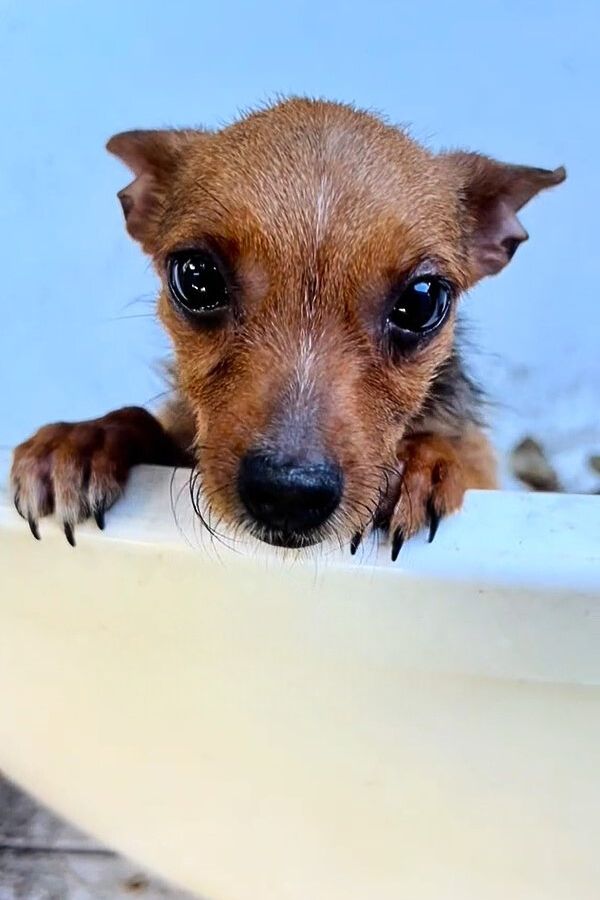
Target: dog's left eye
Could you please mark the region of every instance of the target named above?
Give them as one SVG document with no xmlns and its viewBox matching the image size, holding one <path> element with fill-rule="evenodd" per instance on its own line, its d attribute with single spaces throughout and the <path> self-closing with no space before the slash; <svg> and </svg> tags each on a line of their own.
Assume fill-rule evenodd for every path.
<svg viewBox="0 0 600 900">
<path fill-rule="evenodd" d="M 221 312 L 229 306 L 230 300 L 229 291 L 224 277 L 215 259 L 207 251 L 185 250 L 173 254 L 168 258 L 167 265 L 169 288 L 174 299 L 186 312 L 195 316 L 209 315 Z"/>
<path fill-rule="evenodd" d="M 410 338 L 427 334 L 436 329 L 445 318 L 450 304 L 450 289 L 447 283 L 440 279 L 428 276 L 416 279 L 404 288 L 398 296 L 392 309 L 388 316 L 388 322 L 394 332 L 398 332 Z"/>
</svg>

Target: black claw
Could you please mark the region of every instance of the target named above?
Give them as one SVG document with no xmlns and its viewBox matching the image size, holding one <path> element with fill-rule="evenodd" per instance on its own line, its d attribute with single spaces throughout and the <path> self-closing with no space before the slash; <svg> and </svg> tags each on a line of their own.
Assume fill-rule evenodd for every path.
<svg viewBox="0 0 600 900">
<path fill-rule="evenodd" d="M 350 544 L 350 551 L 352 555 L 355 555 L 361 543 L 362 539 L 362 532 L 357 532 L 353 537 Z"/>
<path fill-rule="evenodd" d="M 97 509 L 94 513 L 94 518 L 99 529 L 104 531 L 105 523 L 105 509 L 102 507 Z"/>
<path fill-rule="evenodd" d="M 428 542 L 432 543 L 436 535 L 440 523 L 441 517 L 435 509 L 431 500 L 429 500 L 427 510 L 429 521 L 429 531 Z"/>
<path fill-rule="evenodd" d="M 392 544 L 391 556 L 392 562 L 396 561 L 404 543 L 404 534 L 401 528 L 398 528 L 393 535 Z"/>
<path fill-rule="evenodd" d="M 74 548 L 76 545 L 74 534 L 73 527 L 71 523 L 66 520 L 63 525 L 65 535 L 68 542 Z"/>
<path fill-rule="evenodd" d="M 30 530 L 34 538 L 39 541 L 41 538 L 36 520 L 31 516 L 28 517 L 28 522 Z"/>
</svg>

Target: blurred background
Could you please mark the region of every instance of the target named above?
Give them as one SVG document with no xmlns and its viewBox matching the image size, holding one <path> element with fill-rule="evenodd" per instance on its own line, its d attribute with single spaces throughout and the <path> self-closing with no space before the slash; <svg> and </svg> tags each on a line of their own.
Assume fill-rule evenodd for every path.
<svg viewBox="0 0 600 900">
<path fill-rule="evenodd" d="M 0 0 L 0 103 L 4 131 L 0 145 L 0 253 L 2 257 L 0 347 L 0 445 L 14 445 L 48 420 L 89 418 L 124 404 L 152 404 L 163 389 L 157 365 L 169 350 L 152 316 L 153 274 L 138 248 L 127 238 L 115 194 L 130 178 L 122 166 L 103 151 L 106 139 L 116 131 L 136 127 L 225 124 L 247 108 L 283 92 L 322 96 L 380 110 L 433 148 L 460 147 L 479 150 L 507 161 L 552 167 L 565 163 L 570 174 L 566 184 L 535 200 L 521 216 L 531 238 L 503 274 L 482 284 L 465 300 L 464 311 L 471 324 L 472 362 L 494 401 L 489 413 L 495 438 L 504 455 L 526 436 L 543 446 L 563 488 L 570 490 L 597 490 L 600 482 L 592 457 L 600 452 L 600 303 L 597 285 L 597 211 L 600 185 L 598 96 L 600 91 L 600 7 L 596 0 L 530 2 L 461 0 L 454 2 L 296 2 L 215 3 L 144 0 L 88 2 Z"/>
</svg>

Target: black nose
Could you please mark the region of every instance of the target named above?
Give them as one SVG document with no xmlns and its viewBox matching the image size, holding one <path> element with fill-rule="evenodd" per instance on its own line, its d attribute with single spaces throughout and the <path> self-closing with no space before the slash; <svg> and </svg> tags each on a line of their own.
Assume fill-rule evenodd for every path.
<svg viewBox="0 0 600 900">
<path fill-rule="evenodd" d="M 262 452 L 250 452 L 242 459 L 239 472 L 238 486 L 240 498 L 250 513 L 257 522 L 281 533 L 281 543 L 287 543 L 284 536 L 305 533 L 323 524 L 338 506 L 341 497 L 343 480 L 341 470 L 337 464 L 324 460 L 309 463 L 283 459 Z"/>
</svg>

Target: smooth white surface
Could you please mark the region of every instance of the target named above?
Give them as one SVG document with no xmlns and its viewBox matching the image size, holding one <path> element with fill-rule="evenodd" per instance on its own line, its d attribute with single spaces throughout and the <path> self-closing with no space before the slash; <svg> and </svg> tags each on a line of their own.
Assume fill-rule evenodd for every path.
<svg viewBox="0 0 600 900">
<path fill-rule="evenodd" d="M 435 147 L 463 146 L 515 162 L 551 167 L 564 163 L 570 175 L 566 184 L 533 202 L 522 215 L 531 239 L 503 274 L 479 286 L 463 307 L 473 324 L 474 361 L 496 405 L 489 412 L 502 451 L 528 432 L 545 442 L 568 490 L 591 490 L 599 484 L 585 460 L 599 450 L 600 306 L 597 301 L 597 208 L 600 192 L 598 90 L 600 79 L 600 5 L 597 1 L 513 0 L 426 0 L 416 3 L 303 0 L 213 3 L 178 0 L 163 2 L 0 0 L 0 102 L 4 125 L 0 153 L 0 252 L 2 259 L 0 363 L 0 444 L 15 445 L 44 422 L 88 418 L 129 403 L 146 403 L 165 390 L 152 365 L 166 354 L 166 343 L 152 317 L 155 280 L 140 250 L 126 237 L 116 193 L 130 177 L 103 149 L 109 135 L 127 128 L 202 124 L 213 128 L 280 91 L 322 95 L 385 111 L 392 121 L 409 123 L 416 137 Z"/>
<path fill-rule="evenodd" d="M 0 768 L 97 836 L 211 900 L 480 900 L 597 900 L 600 875 L 597 840 L 600 829 L 600 502 L 592 497 L 470 493 L 464 513 L 443 524 L 432 547 L 416 538 L 393 566 L 385 549 L 366 548 L 362 559 L 324 550 L 310 559 L 283 560 L 263 547 L 205 545 L 194 532 L 184 492 L 177 506 L 182 536 L 172 518 L 168 472 L 142 468 L 135 472 L 126 500 L 108 517 L 106 534 L 84 525 L 72 550 L 54 522 L 44 522 L 42 543 L 35 543 L 5 496 L 0 507 Z"/>
</svg>

